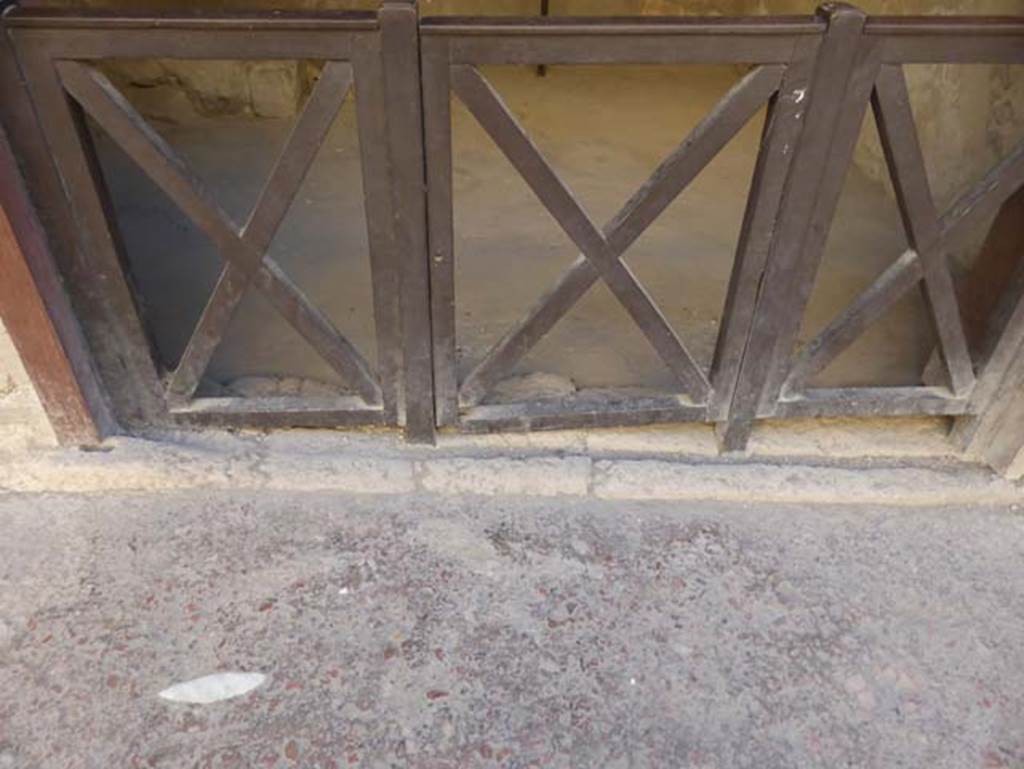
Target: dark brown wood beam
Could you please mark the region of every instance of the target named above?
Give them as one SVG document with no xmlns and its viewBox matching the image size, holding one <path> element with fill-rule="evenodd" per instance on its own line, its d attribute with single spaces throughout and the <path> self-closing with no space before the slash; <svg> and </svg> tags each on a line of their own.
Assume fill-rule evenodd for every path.
<svg viewBox="0 0 1024 769">
<path fill-rule="evenodd" d="M 0 315 L 35 389 L 58 440 L 62 445 L 95 444 L 115 428 L 83 338 L 55 269 L 44 232 L 29 199 L 5 133 L 0 130 Z"/>
<path fill-rule="evenodd" d="M 56 201 L 63 201 L 59 179 L 40 136 L 41 132 L 3 23 L 0 19 L 0 315 L 36 391 L 59 442 L 64 445 L 93 444 L 118 429 L 91 354 L 62 283 L 52 244 L 46 235 L 56 233 L 61 248 L 72 248 L 70 220 L 65 209 L 55 210 Z M 35 204 L 41 197 L 54 203 L 46 216 L 40 216 Z M 0 15 L 7 4 L 0 2 Z"/>
</svg>

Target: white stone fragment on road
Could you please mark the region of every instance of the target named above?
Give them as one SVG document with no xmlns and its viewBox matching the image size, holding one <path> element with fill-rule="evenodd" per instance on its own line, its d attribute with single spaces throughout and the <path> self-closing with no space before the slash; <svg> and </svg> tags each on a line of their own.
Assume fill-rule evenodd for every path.
<svg viewBox="0 0 1024 769">
<path fill-rule="evenodd" d="M 209 675 L 173 685 L 160 692 L 158 696 L 168 701 L 192 704 L 208 704 L 233 698 L 246 694 L 264 683 L 266 676 L 260 673 L 228 672 Z"/>
</svg>

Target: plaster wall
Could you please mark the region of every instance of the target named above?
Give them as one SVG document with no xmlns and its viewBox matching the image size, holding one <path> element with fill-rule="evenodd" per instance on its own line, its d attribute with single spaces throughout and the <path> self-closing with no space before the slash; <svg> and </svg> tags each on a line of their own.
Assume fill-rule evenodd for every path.
<svg viewBox="0 0 1024 769">
<path fill-rule="evenodd" d="M 43 410 L 11 339 L 1 320 L 0 323 L 0 452 L 15 449 L 44 447 L 54 445 L 56 441 Z"/>
</svg>

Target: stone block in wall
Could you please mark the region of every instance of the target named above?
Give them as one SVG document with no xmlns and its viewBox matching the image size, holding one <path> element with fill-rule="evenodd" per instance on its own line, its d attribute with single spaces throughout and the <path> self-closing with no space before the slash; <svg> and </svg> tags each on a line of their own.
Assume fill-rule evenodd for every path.
<svg viewBox="0 0 1024 769">
<path fill-rule="evenodd" d="M 1 320 L 0 322 L 0 452 L 33 448 L 50 447 L 56 445 L 56 439 L 17 352 Z"/>
<path fill-rule="evenodd" d="M 269 118 L 286 118 L 295 114 L 306 87 L 305 63 L 296 61 L 243 61 L 163 60 L 112 60 L 105 63 L 104 70 L 125 93 L 134 106 L 145 116 L 179 123 L 197 117 L 213 117 L 235 115 L 250 115 Z"/>
<path fill-rule="evenodd" d="M 174 60 L 163 63 L 169 74 L 183 89 L 199 113 L 206 115 L 228 115 L 247 112 L 250 102 L 250 94 L 247 63 L 243 61 L 224 61 Z"/>
<path fill-rule="evenodd" d="M 248 73 L 252 114 L 258 117 L 283 118 L 294 115 L 298 107 L 301 90 L 299 63 L 290 61 L 263 61 L 251 63 Z"/>
<path fill-rule="evenodd" d="M 167 122 L 182 122 L 196 117 L 200 114 L 186 93 L 179 86 L 171 84 L 163 84 L 151 87 L 131 86 L 125 91 L 125 95 L 137 110 L 146 117 Z"/>
<path fill-rule="evenodd" d="M 129 60 L 118 60 L 108 62 L 107 68 L 120 74 L 131 85 L 142 88 L 147 87 L 153 87 L 168 83 L 171 77 L 163 59 L 131 59 Z"/>
</svg>

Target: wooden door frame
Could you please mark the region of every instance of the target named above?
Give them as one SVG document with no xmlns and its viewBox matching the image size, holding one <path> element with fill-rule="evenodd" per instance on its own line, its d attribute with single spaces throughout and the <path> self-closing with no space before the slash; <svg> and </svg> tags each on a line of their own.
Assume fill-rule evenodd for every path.
<svg viewBox="0 0 1024 769">
<path fill-rule="evenodd" d="M 118 429 L 110 408 L 93 359 L 62 282 L 43 219 L 32 198 L 59 191 L 59 182 L 44 145 L 38 139 L 40 134 L 32 104 L 24 90 L 17 64 L 5 34 L 0 37 L 0 226 L 0 316 L 26 371 L 60 445 L 93 445 Z M 67 212 L 49 210 L 46 217 L 57 237 L 62 237 L 55 221 Z M 59 195 L 50 194 L 50 199 L 57 202 Z"/>
</svg>

